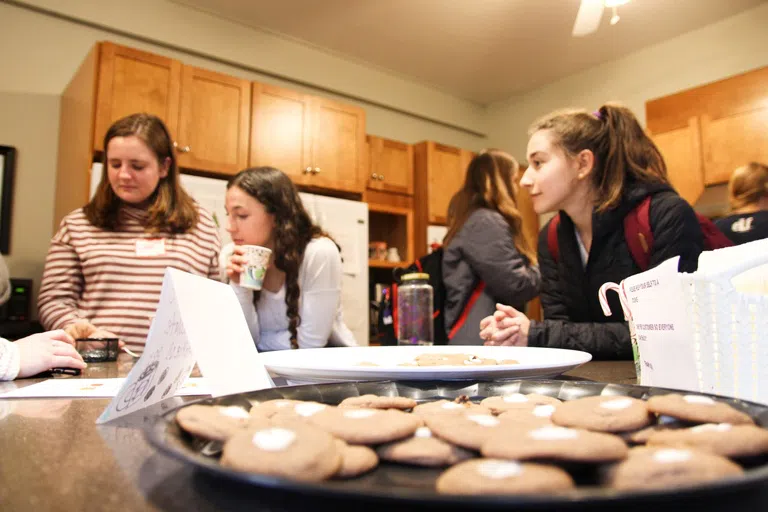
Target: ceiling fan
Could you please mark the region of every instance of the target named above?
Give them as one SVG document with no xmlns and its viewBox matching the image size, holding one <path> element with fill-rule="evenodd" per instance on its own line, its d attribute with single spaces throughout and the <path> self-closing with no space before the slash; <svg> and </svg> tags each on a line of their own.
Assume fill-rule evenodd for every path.
<svg viewBox="0 0 768 512">
<path fill-rule="evenodd" d="M 601 22 L 605 7 L 612 9 L 611 25 L 615 25 L 619 20 L 617 9 L 618 6 L 628 3 L 630 0 L 581 0 L 581 2 L 573 28 L 572 35 L 577 37 L 581 37 L 596 32 Z"/>
</svg>

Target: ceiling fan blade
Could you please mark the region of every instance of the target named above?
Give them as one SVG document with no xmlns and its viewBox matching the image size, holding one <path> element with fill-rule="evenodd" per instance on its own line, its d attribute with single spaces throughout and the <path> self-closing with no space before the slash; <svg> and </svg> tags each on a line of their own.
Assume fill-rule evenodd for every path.
<svg viewBox="0 0 768 512">
<path fill-rule="evenodd" d="M 581 0 L 581 2 L 573 28 L 572 35 L 578 37 L 587 35 L 595 32 L 598 28 L 602 18 L 604 7 L 604 0 Z"/>
</svg>

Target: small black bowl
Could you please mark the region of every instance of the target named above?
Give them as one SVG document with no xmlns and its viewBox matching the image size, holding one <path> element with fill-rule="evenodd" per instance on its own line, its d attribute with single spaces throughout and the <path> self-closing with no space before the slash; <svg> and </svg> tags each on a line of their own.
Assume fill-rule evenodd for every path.
<svg viewBox="0 0 768 512">
<path fill-rule="evenodd" d="M 103 362 L 116 361 L 119 351 L 119 338 L 80 338 L 76 339 L 76 347 L 85 362 Z"/>
</svg>

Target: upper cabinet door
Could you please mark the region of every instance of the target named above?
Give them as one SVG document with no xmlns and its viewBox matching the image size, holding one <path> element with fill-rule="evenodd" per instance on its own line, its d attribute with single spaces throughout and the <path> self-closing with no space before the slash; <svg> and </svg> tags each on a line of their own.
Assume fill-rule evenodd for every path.
<svg viewBox="0 0 768 512">
<path fill-rule="evenodd" d="M 182 65 L 179 61 L 145 52 L 108 43 L 101 43 L 93 146 L 95 151 L 103 150 L 103 139 L 110 125 L 118 119 L 134 113 L 148 113 L 156 115 L 165 122 L 172 136 L 176 136 L 179 110 L 179 96 Z"/>
<path fill-rule="evenodd" d="M 295 183 L 309 182 L 311 167 L 310 157 L 312 140 L 311 123 L 311 102 L 309 96 L 288 89 L 257 83 L 253 83 L 253 111 L 251 131 L 250 166 L 269 166 L 277 168 L 289 175 Z"/>
<path fill-rule="evenodd" d="M 413 147 L 409 144 L 373 136 L 369 136 L 369 164 L 367 182 L 369 189 L 381 190 L 409 195 L 413 194 L 414 177 L 413 172 Z"/>
<path fill-rule="evenodd" d="M 653 140 L 662 154 L 666 164 L 670 181 L 678 193 L 691 204 L 695 204 L 704 190 L 704 174 L 702 166 L 701 136 L 699 118 L 693 116 L 689 121 L 687 126 L 661 133 L 651 135 Z"/>
<path fill-rule="evenodd" d="M 448 207 L 452 197 L 463 184 L 465 171 L 465 164 L 468 160 L 467 152 L 454 147 L 438 144 L 434 144 L 429 156 L 428 196 L 429 206 L 429 224 L 446 224 Z"/>
<path fill-rule="evenodd" d="M 176 139 L 179 165 L 183 167 L 205 170 L 213 170 L 230 174 L 234 174 L 248 166 L 248 149 L 250 122 L 251 90 L 249 81 L 223 74 L 189 66 L 184 66 L 182 71 L 181 104 L 178 135 Z"/>
<path fill-rule="evenodd" d="M 363 192 L 363 183 L 360 176 L 364 161 L 365 139 L 365 111 L 361 108 L 352 106 L 321 98 L 313 98 L 314 106 L 311 162 L 312 172 L 310 183 L 315 186 L 352 192 Z"/>
<path fill-rule="evenodd" d="M 750 162 L 768 162 L 768 109 L 763 108 L 746 112 L 737 113 L 716 118 L 703 115 L 701 121 L 701 127 L 704 152 L 704 178 L 707 185 L 722 183 L 728 183 L 733 170 Z"/>
</svg>

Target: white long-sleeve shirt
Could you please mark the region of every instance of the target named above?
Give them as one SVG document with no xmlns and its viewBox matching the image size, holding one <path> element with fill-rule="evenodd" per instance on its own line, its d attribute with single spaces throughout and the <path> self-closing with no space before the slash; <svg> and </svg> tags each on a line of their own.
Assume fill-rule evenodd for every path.
<svg viewBox="0 0 768 512">
<path fill-rule="evenodd" d="M 8 380 L 12 380 L 17 377 L 20 367 L 20 360 L 18 347 L 13 343 L 0 337 L 0 381 Z"/>
<path fill-rule="evenodd" d="M 299 348 L 316 348 L 328 345 L 355 346 L 357 343 L 352 333 L 344 323 L 341 304 L 341 290 L 342 264 L 338 248 L 332 240 L 322 237 L 311 240 L 306 248 L 299 272 L 298 278 L 300 290 L 299 309 L 301 321 L 297 331 L 297 340 Z M 253 291 L 231 283 L 241 305 L 253 339 L 260 351 L 286 350 L 291 348 L 290 341 L 289 322 L 285 300 L 286 288 L 285 284 L 275 293 L 262 289 L 257 309 L 253 304 Z M 222 249 L 221 262 L 226 262 L 231 254 L 234 246 L 230 244 Z"/>
</svg>

